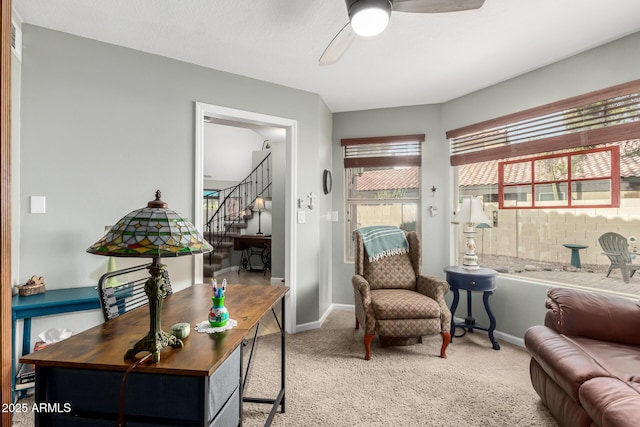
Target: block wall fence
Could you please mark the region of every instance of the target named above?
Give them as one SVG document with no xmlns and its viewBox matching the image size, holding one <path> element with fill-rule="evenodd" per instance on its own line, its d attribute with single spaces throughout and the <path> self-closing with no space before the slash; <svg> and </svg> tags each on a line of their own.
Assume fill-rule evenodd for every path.
<svg viewBox="0 0 640 427">
<path fill-rule="evenodd" d="M 632 199 L 622 199 L 620 208 L 543 209 L 499 210 L 497 204 L 486 202 L 484 206 L 487 217 L 491 219 L 493 211 L 498 211 L 498 226 L 490 229 L 477 229 L 476 240 L 476 252 L 500 256 L 510 256 L 544 262 L 556 262 L 569 263 L 571 251 L 561 245 L 566 244 L 582 244 L 590 246 L 580 251 L 581 264 L 609 265 L 609 259 L 603 254 L 597 239 L 606 232 L 616 232 L 628 238 L 633 236 L 640 239 L 640 199 Z M 630 244 L 630 249 L 640 251 L 640 244 Z"/>
</svg>

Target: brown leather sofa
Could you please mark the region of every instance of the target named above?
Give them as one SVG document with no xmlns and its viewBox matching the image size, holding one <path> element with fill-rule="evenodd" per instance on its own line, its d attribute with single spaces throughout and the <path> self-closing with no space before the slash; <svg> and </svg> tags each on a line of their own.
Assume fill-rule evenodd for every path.
<svg viewBox="0 0 640 427">
<path fill-rule="evenodd" d="M 566 288 L 551 288 L 547 293 L 545 325 L 533 326 L 526 331 L 524 339 L 526 347 L 531 354 L 530 373 L 532 384 L 541 399 L 561 426 L 640 427 L 640 307 L 638 303 L 624 298 L 592 293 Z"/>
</svg>

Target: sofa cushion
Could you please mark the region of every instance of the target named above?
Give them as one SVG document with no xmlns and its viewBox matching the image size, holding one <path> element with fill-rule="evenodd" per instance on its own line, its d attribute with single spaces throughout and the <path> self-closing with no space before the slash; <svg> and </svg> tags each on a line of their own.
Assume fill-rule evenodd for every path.
<svg viewBox="0 0 640 427">
<path fill-rule="evenodd" d="M 614 378 L 601 377 L 592 379 L 583 384 L 579 392 L 581 404 L 584 409 L 598 426 L 603 427 L 636 427 L 640 422 L 640 384 L 631 382 L 624 382 Z"/>
<path fill-rule="evenodd" d="M 640 384 L 640 346 L 634 346 L 616 343 L 602 341 L 580 337 L 568 337 L 573 343 L 579 347 L 586 353 L 599 365 L 610 374 L 606 376 L 614 377 L 624 381 L 634 382 Z"/>
<path fill-rule="evenodd" d="M 589 379 L 602 376 L 610 376 L 609 372 L 594 360 L 571 340 L 555 331 L 539 324 L 528 329 L 525 334 L 525 345 L 531 355 L 544 370 L 551 379 L 576 401 L 579 401 L 578 392 L 580 386 Z"/>
<path fill-rule="evenodd" d="M 582 336 L 609 342 L 616 342 L 629 345 L 640 345 L 640 306 L 628 299 L 620 297 L 598 293 L 591 293 L 568 288 L 550 288 L 547 293 L 545 325 L 563 334 L 570 336 Z"/>
</svg>

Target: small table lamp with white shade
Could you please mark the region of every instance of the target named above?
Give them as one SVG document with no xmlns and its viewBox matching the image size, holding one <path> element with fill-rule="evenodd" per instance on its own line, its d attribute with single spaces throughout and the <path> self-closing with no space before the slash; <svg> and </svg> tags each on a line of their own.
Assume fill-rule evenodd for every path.
<svg viewBox="0 0 640 427">
<path fill-rule="evenodd" d="M 491 222 L 484 213 L 483 208 L 482 200 L 478 198 L 464 198 L 458 212 L 454 215 L 453 224 L 465 224 L 464 234 L 466 238 L 466 251 L 464 255 L 462 268 L 469 270 L 476 270 L 480 268 L 477 262 L 478 258 L 474 251 L 476 246 L 474 238 L 476 232 L 474 228 L 474 224 L 484 223 L 489 225 Z"/>
</svg>

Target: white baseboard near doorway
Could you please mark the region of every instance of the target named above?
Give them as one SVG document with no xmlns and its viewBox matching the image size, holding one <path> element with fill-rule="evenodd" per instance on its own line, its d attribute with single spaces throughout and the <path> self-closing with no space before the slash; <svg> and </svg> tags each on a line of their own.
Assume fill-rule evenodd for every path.
<svg viewBox="0 0 640 427">
<path fill-rule="evenodd" d="M 296 326 L 296 333 L 320 328 L 323 324 L 326 319 L 333 310 L 342 311 L 348 311 L 355 312 L 355 305 L 336 304 L 332 304 L 323 314 L 319 320 L 317 321 L 301 324 Z"/>
</svg>

